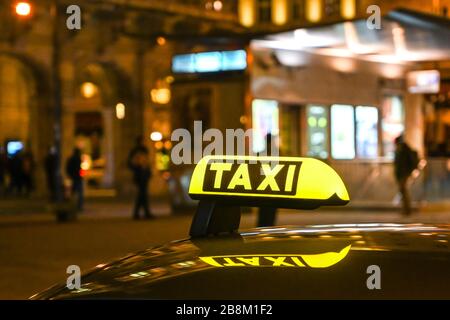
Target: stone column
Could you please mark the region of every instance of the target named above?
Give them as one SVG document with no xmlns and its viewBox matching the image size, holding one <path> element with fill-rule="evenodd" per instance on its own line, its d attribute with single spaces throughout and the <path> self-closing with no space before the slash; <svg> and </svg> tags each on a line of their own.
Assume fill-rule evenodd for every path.
<svg viewBox="0 0 450 320">
<path fill-rule="evenodd" d="M 113 108 L 109 107 L 105 107 L 103 111 L 102 111 L 104 127 L 104 133 L 103 144 L 105 159 L 105 169 L 103 179 L 103 187 L 110 188 L 114 186 L 114 168 L 115 166 L 114 159 L 114 112 Z"/>
</svg>

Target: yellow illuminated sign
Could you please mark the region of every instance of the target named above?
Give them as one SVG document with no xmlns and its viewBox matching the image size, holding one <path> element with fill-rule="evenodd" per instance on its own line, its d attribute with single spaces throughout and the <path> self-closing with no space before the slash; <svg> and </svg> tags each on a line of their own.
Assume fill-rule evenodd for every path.
<svg viewBox="0 0 450 320">
<path fill-rule="evenodd" d="M 213 199 L 226 198 L 232 198 L 241 200 L 270 201 L 280 207 L 289 207 L 300 208 L 308 204 L 314 203 L 313 208 L 322 205 L 339 205 L 346 204 L 349 200 L 349 195 L 343 182 L 339 176 L 330 166 L 319 160 L 311 158 L 236 156 L 205 156 L 197 165 L 193 173 L 189 190 L 191 197 L 195 199 L 209 198 Z"/>
<path fill-rule="evenodd" d="M 201 260 L 209 265 L 216 267 L 299 267 L 322 268 L 328 268 L 338 263 L 346 257 L 352 245 L 349 245 L 338 252 L 330 252 L 315 254 L 283 254 L 281 255 L 273 254 L 237 255 L 209 256 L 199 257 Z"/>
</svg>

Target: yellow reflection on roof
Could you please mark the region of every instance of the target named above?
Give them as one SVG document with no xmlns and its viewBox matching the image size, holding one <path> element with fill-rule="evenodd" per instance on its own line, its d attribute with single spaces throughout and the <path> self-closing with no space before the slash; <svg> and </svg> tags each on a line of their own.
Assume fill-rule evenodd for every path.
<svg viewBox="0 0 450 320">
<path fill-rule="evenodd" d="M 327 268 L 332 266 L 343 260 L 347 255 L 352 245 L 349 245 L 338 252 L 329 252 L 314 254 L 259 254 L 233 255 L 211 256 L 204 256 L 198 257 L 204 262 L 215 267 L 298 267 L 321 268 Z"/>
</svg>

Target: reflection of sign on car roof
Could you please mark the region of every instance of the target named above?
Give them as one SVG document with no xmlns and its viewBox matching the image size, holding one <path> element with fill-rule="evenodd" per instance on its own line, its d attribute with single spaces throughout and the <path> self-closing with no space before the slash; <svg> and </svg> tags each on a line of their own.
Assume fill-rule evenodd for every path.
<svg viewBox="0 0 450 320">
<path fill-rule="evenodd" d="M 204 262 L 215 267 L 299 267 L 322 268 L 328 268 L 338 263 L 346 257 L 352 245 L 349 245 L 338 252 L 328 252 L 316 254 L 273 254 L 237 255 L 215 256 L 208 256 L 198 257 Z"/>
<path fill-rule="evenodd" d="M 349 202 L 349 196 L 344 184 L 338 174 L 329 166 L 320 160 L 309 158 L 237 156 L 206 156 L 197 164 L 192 177 L 189 192 L 193 199 L 208 199 L 216 201 L 230 201 L 245 205 L 272 205 L 277 207 L 306 208 L 314 208 L 323 205 L 343 205 Z"/>
</svg>

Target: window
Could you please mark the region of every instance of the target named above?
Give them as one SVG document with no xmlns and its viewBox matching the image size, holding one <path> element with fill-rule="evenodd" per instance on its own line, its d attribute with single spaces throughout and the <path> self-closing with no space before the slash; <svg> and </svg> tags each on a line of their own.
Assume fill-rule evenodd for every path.
<svg viewBox="0 0 450 320">
<path fill-rule="evenodd" d="M 354 108 L 350 105 L 342 105 L 336 104 L 331 106 L 331 148 L 331 153 L 333 158 L 338 159 L 351 159 L 355 158 L 355 139 L 354 116 Z"/>
<path fill-rule="evenodd" d="M 385 96 L 383 100 L 381 108 L 382 116 L 382 138 L 384 153 L 385 157 L 393 158 L 395 150 L 394 139 L 403 133 L 404 129 L 404 110 L 403 103 L 401 97 L 397 96 Z"/>
<path fill-rule="evenodd" d="M 309 105 L 307 108 L 308 148 L 308 156 L 310 156 L 324 159 L 328 157 L 328 147 L 329 143 L 328 138 L 328 110 L 325 106 Z"/>
<path fill-rule="evenodd" d="M 266 146 L 266 135 L 270 133 L 273 136 L 278 136 L 279 132 L 279 111 L 278 102 L 273 100 L 265 100 L 255 99 L 252 103 L 253 136 L 253 151 L 255 153 L 264 151 Z"/>
<path fill-rule="evenodd" d="M 373 159 L 378 157 L 378 108 L 370 106 L 357 106 L 336 104 L 331 106 L 331 117 L 328 116 L 328 107 L 317 105 L 308 105 L 306 110 L 307 122 L 308 148 L 308 156 L 310 156 L 324 159 L 329 157 L 328 152 L 330 143 L 328 133 L 330 127 L 331 149 L 331 157 L 335 159 Z M 328 121 L 331 123 L 329 126 Z"/>
<path fill-rule="evenodd" d="M 365 159 L 376 158 L 378 155 L 378 132 L 377 128 L 378 122 L 378 113 L 377 108 L 373 107 L 363 106 L 356 106 L 356 124 L 357 132 L 356 130 L 357 157 Z"/>
</svg>

